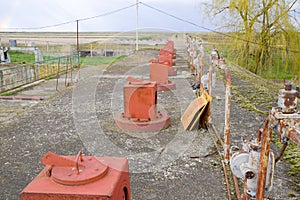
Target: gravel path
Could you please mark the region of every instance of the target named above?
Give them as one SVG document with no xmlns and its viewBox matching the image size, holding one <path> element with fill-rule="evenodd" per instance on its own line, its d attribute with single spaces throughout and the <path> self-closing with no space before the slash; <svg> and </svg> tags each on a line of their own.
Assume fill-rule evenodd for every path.
<svg viewBox="0 0 300 200">
<path fill-rule="evenodd" d="M 166 92 L 159 92 L 158 97 L 159 110 L 165 110 L 171 117 L 171 124 L 169 128 L 155 133 L 141 134 L 127 133 L 117 128 L 114 122 L 114 116 L 123 110 L 122 93 L 122 88 L 125 82 L 124 78 L 129 75 L 145 79 L 149 77 L 148 61 L 152 58 L 156 58 L 157 51 L 141 51 L 115 63 L 108 68 L 100 66 L 81 68 L 79 81 L 74 87 L 66 88 L 46 99 L 22 110 L 19 114 L 14 114 L 1 122 L 0 127 L 1 140 L 0 161 L 0 199 L 19 199 L 19 194 L 22 190 L 44 167 L 40 162 L 40 158 L 49 150 L 62 155 L 76 155 L 80 149 L 85 155 L 110 156 L 124 156 L 129 159 L 131 184 L 131 195 L 134 200 L 157 199 L 226 199 L 227 197 L 221 164 L 217 155 L 205 156 L 215 150 L 207 131 L 201 130 L 190 132 L 184 131 L 180 121 L 180 117 L 191 100 L 195 98 L 189 83 L 191 79 L 182 54 L 178 56 L 178 62 L 183 64 L 176 67 L 178 71 L 178 76 L 170 79 L 176 83 L 177 90 Z M 265 117 L 239 107 L 236 103 L 232 102 L 231 131 L 234 145 L 240 146 L 241 138 L 254 136 Z M 273 198 L 280 198 L 287 199 L 288 194 L 297 194 L 290 185 L 293 185 L 293 180 L 287 177 L 287 163 L 280 162 L 276 173 L 274 190 L 269 194 Z M 213 89 L 213 121 L 221 135 L 224 122 L 224 85 L 222 81 L 217 80 Z M 184 52 L 184 46 L 182 41 L 178 39 L 176 43 L 178 51 Z M 0 102 L 0 108 L 6 104 Z M 216 72 L 222 76 L 222 72 Z M 194 156 L 199 158 L 190 158 Z"/>
</svg>

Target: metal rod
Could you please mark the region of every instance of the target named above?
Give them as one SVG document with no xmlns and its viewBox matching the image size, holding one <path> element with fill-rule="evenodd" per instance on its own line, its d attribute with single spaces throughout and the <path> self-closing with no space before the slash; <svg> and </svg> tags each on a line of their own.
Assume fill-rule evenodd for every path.
<svg viewBox="0 0 300 200">
<path fill-rule="evenodd" d="M 196 73 L 195 72 L 194 61 L 194 53 L 195 53 L 193 49 L 192 50 L 192 55 L 190 67 L 191 67 L 192 74 Z"/>
<path fill-rule="evenodd" d="M 77 44 L 77 55 L 78 69 L 78 73 L 77 71 L 78 75 L 78 81 L 80 77 L 80 54 L 79 39 L 79 20 L 76 20 L 77 26 L 77 32 L 76 30 L 77 34 L 76 32 Z"/>
<path fill-rule="evenodd" d="M 244 181 L 244 186 L 243 184 L 244 190 L 244 194 L 243 192 L 242 200 L 247 200 L 248 199 L 247 196 L 248 198 L 247 191 L 247 180 L 249 180 L 245 178 Z"/>
<path fill-rule="evenodd" d="M 204 87 L 201 81 L 202 75 L 203 77 L 205 72 L 204 65 L 204 59 L 203 61 L 204 56 L 204 52 L 202 46 L 201 48 L 201 56 L 200 60 L 201 60 L 200 70 L 199 74 L 200 72 L 200 80 L 199 78 L 200 82 L 200 88 L 203 89 L 204 89 Z"/>
<path fill-rule="evenodd" d="M 79 20 L 76 20 L 76 25 L 77 23 L 76 30 L 77 30 L 76 33 L 76 41 L 77 39 L 76 47 L 78 55 L 79 56 Z M 79 57 L 77 58 L 79 59 Z"/>
<path fill-rule="evenodd" d="M 236 194 L 238 200 L 241 200 L 241 196 L 238 183 L 237 177 L 233 174 L 232 175 L 233 179 L 235 188 Z"/>
<path fill-rule="evenodd" d="M 71 82 L 72 84 L 73 82 L 73 76 L 72 78 L 73 74 L 72 75 L 73 68 L 72 57 L 70 55 L 70 59 L 69 57 L 70 60 L 71 70 L 70 74 L 71 72 L 71 78 L 70 76 Z"/>
<path fill-rule="evenodd" d="M 241 197 L 240 190 L 238 185 L 238 181 L 235 175 L 233 174 L 232 173 L 235 189 L 237 198 L 239 199 L 237 200 L 241 200 Z M 210 124 L 213 130 L 213 131 L 218 139 L 222 147 L 223 147 L 224 143 L 222 139 L 218 133 L 218 132 L 214 124 Z M 220 154 L 219 151 L 218 153 Z"/>
<path fill-rule="evenodd" d="M 198 60 L 197 67 L 197 73 L 196 82 L 200 82 L 201 85 L 201 78 L 202 76 L 201 71 L 200 56 L 201 58 L 200 54 L 198 54 L 197 59 Z"/>
<path fill-rule="evenodd" d="M 91 42 L 90 45 L 90 57 L 93 57 L 93 47 Z"/>
<path fill-rule="evenodd" d="M 65 87 L 67 87 L 67 83 L 68 73 L 68 58 L 66 58 L 66 69 L 65 82 Z"/>
<path fill-rule="evenodd" d="M 200 48 L 201 56 L 200 60 L 201 62 L 201 67 L 200 65 L 201 69 L 201 74 L 203 77 L 204 73 L 204 55 L 205 55 L 202 44 L 200 44 Z"/>
<path fill-rule="evenodd" d="M 268 117 L 265 122 L 262 134 L 262 144 L 260 156 L 260 162 L 258 172 L 257 189 L 256 196 L 256 200 L 259 200 L 264 199 L 264 194 L 266 182 L 267 169 L 268 165 L 269 156 L 270 150 L 270 146 L 272 135 L 272 130 L 273 129 L 269 128 L 269 117 Z"/>
<path fill-rule="evenodd" d="M 59 57 L 58 64 L 57 76 L 56 87 L 56 91 L 58 91 L 58 81 L 59 77 L 60 65 L 60 59 Z"/>
<path fill-rule="evenodd" d="M 37 101 L 44 100 L 44 99 L 43 97 L 33 96 L 0 96 L 0 99 L 3 100 L 30 100 Z"/>
<path fill-rule="evenodd" d="M 222 155 L 218 149 L 218 146 L 216 142 L 212 136 L 211 132 L 209 130 L 211 129 L 208 129 L 209 134 L 217 150 L 220 157 L 224 173 L 226 185 L 227 187 L 228 200 L 231 200 L 231 194 L 229 182 L 228 177 L 226 166 L 225 166 L 223 158 L 222 160 Z"/>
<path fill-rule="evenodd" d="M 224 144 L 224 143 L 222 139 L 218 133 L 218 132 L 214 124 L 212 124 L 212 127 L 215 133 L 215 134 L 220 142 L 220 143 L 222 146 L 223 148 Z"/>
<path fill-rule="evenodd" d="M 209 72 L 208 87 L 208 93 L 211 97 L 212 95 L 212 65 L 210 65 L 209 68 Z"/>
<path fill-rule="evenodd" d="M 225 70 L 226 80 L 225 101 L 225 117 L 224 136 L 224 146 L 223 144 L 224 152 L 224 158 L 225 162 L 229 163 L 230 151 L 230 109 L 231 105 L 230 101 L 231 97 L 231 82 L 230 71 L 226 66 Z"/>
<path fill-rule="evenodd" d="M 138 38 L 139 37 L 138 34 L 139 36 L 138 29 L 139 24 L 138 21 L 138 8 L 139 2 L 138 1 L 140 0 L 136 0 L 136 51 L 140 50 L 139 49 Z"/>
<path fill-rule="evenodd" d="M 284 142 L 282 147 L 278 156 L 275 160 L 275 164 L 276 163 L 281 159 L 288 144 L 288 142 Z"/>
<path fill-rule="evenodd" d="M 259 129 L 258 132 L 256 140 L 257 143 L 261 142 L 261 138 L 263 130 L 264 129 Z"/>
</svg>

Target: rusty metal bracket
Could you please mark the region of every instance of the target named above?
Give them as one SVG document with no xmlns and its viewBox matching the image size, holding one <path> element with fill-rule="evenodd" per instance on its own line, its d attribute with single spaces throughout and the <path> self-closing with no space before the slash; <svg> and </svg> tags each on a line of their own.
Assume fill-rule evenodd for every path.
<svg viewBox="0 0 300 200">
<path fill-rule="evenodd" d="M 279 91 L 278 102 L 278 107 L 273 107 L 265 121 L 263 129 L 259 129 L 255 142 L 258 146 L 253 145 L 250 141 L 246 143 L 252 151 L 260 152 L 259 159 L 259 164 L 257 164 L 257 181 L 255 181 L 255 185 L 251 184 L 251 187 L 249 184 L 249 178 L 246 177 L 244 188 L 244 197 L 247 198 L 246 195 L 250 195 L 258 200 L 264 199 L 265 192 L 271 190 L 273 183 L 273 176 L 274 172 L 275 164 L 283 155 L 284 151 L 288 145 L 288 141 L 292 141 L 298 145 L 300 145 L 300 113 L 297 109 L 297 98 L 299 94 L 299 89 L 293 90 L 291 84 L 286 84 L 284 89 Z M 279 139 L 283 142 L 283 146 L 280 153 L 276 159 L 271 149 L 270 148 L 273 130 L 279 134 Z M 235 157 L 239 156 L 238 158 L 242 157 L 235 153 L 231 158 L 232 163 L 236 161 Z M 242 159 L 242 163 L 246 163 L 246 161 Z M 251 190 L 254 192 L 249 192 Z"/>
</svg>

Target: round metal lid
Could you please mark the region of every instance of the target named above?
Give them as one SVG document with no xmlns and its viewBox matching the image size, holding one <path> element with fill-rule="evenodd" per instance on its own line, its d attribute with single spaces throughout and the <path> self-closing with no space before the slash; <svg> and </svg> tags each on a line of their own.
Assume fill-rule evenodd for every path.
<svg viewBox="0 0 300 200">
<path fill-rule="evenodd" d="M 52 169 L 51 176 L 52 180 L 58 183 L 66 185 L 78 185 L 90 183 L 98 180 L 104 176 L 105 176 L 108 170 L 108 166 L 104 164 L 96 158 L 91 156 L 82 157 L 82 158 L 79 162 L 78 160 L 78 165 L 73 167 L 55 166 Z"/>
</svg>

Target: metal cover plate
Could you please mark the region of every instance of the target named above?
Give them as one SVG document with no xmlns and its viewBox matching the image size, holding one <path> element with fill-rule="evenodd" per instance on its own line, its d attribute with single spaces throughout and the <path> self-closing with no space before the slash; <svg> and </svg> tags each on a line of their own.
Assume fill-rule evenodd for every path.
<svg viewBox="0 0 300 200">
<path fill-rule="evenodd" d="M 80 163 L 79 170 L 78 174 L 75 167 L 59 167 L 54 166 L 52 170 L 51 177 L 55 182 L 66 185 L 78 185 L 85 184 L 96 181 L 102 177 L 106 174 L 108 170 L 108 166 L 102 163 L 94 157 L 90 156 L 87 156 L 83 158 L 83 159 Z"/>
</svg>

